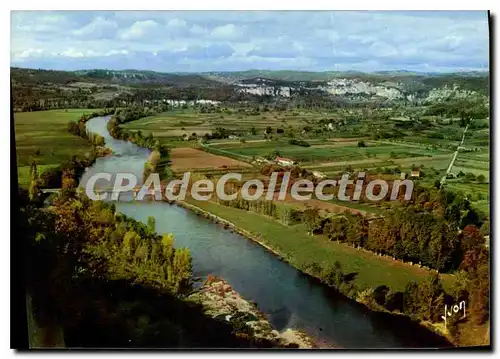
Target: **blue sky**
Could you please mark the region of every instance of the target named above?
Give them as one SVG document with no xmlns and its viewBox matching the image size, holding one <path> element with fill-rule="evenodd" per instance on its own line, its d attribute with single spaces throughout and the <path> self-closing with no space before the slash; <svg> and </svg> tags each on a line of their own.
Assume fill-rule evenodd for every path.
<svg viewBox="0 0 500 359">
<path fill-rule="evenodd" d="M 395 12 L 285 11 L 274 12 L 228 11 L 122 11 L 114 12 L 92 11 L 12 11 L 11 16 L 11 66 L 68 70 L 96 68 L 119 69 L 143 69 L 167 72 L 192 71 L 234 71 L 252 69 L 325 71 L 368 71 L 401 70 L 443 72 L 481 70 L 488 70 L 489 50 L 487 13 L 483 11 L 465 12 L 419 12 L 403 11 Z"/>
</svg>

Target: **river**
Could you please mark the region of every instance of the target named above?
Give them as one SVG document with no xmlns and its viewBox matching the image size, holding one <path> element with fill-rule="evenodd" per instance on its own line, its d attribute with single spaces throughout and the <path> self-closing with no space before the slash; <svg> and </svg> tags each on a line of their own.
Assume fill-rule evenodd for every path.
<svg viewBox="0 0 500 359">
<path fill-rule="evenodd" d="M 194 275 L 203 277 L 210 274 L 222 277 L 230 283 L 232 287 L 246 299 L 255 302 L 260 310 L 267 314 L 272 325 L 279 330 L 290 328 L 302 330 L 310 335 L 324 347 L 357 348 L 372 348 L 437 347 L 450 346 L 446 341 L 429 331 L 404 318 L 369 311 L 358 303 L 348 299 L 305 275 L 283 262 L 259 245 L 181 207 L 161 202 L 135 202 L 130 199 L 116 203 L 117 210 L 146 224 L 148 216 L 156 217 L 156 232 L 161 233 L 174 233 L 176 247 L 188 247 L 192 254 Z M 105 126 L 111 117 L 97 117 L 88 121 L 87 130 L 104 136 L 107 147 L 113 150 L 113 155 L 97 159 L 94 165 L 86 171 L 81 180 L 81 186 L 91 174 L 99 172 L 115 173 L 119 171 L 135 173 L 141 179 L 144 164 L 150 151 L 125 141 L 112 139 Z"/>
</svg>

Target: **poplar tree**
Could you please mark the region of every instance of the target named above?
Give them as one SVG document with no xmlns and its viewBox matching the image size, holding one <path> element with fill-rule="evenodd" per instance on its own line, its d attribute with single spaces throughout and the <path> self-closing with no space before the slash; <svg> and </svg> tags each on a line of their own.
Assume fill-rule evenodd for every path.
<svg viewBox="0 0 500 359">
<path fill-rule="evenodd" d="M 38 198 L 39 194 L 38 181 L 38 176 L 36 162 L 33 162 L 30 169 L 30 174 L 29 193 L 29 197 L 32 201 Z"/>
</svg>

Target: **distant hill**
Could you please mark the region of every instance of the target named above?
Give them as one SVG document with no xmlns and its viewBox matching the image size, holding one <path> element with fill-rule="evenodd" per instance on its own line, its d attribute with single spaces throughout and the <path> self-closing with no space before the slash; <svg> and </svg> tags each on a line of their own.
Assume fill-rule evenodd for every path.
<svg viewBox="0 0 500 359">
<path fill-rule="evenodd" d="M 113 70 L 101 69 L 70 71 L 59 71 L 36 69 L 11 68 L 11 77 L 14 82 L 26 84 L 41 84 L 45 83 L 60 84 L 67 84 L 77 82 L 108 83 L 130 86 L 144 84 L 150 84 L 177 87 L 186 87 L 190 86 L 205 87 L 219 86 L 220 84 L 203 76 L 195 74 L 183 74 L 163 73 L 151 71 L 135 70 Z"/>
<path fill-rule="evenodd" d="M 424 100 L 433 92 L 433 98 L 443 98 L 451 94 L 460 92 L 465 96 L 476 95 L 489 96 L 489 72 L 472 72 L 441 74 L 404 71 L 384 71 L 365 73 L 353 71 L 341 72 L 328 71 L 320 72 L 283 70 L 279 71 L 251 69 L 246 71 L 226 72 L 170 73 L 142 70 L 120 70 L 98 69 L 71 71 L 63 71 L 17 68 L 11 67 L 11 78 L 14 88 L 21 97 L 33 99 L 44 96 L 51 99 L 63 97 L 61 91 L 73 91 L 77 88 L 80 95 L 96 98 L 115 98 L 142 90 L 144 99 L 152 97 L 153 93 L 148 91 L 155 91 L 154 96 L 177 96 L 168 90 L 173 88 L 188 97 L 203 96 L 210 99 L 229 98 L 248 98 L 252 96 L 282 97 L 295 97 L 310 93 L 320 96 L 326 96 L 352 101 L 366 101 L 383 99 L 399 101 L 409 99 L 417 99 Z M 441 96 L 436 94 L 436 89 L 442 92 Z"/>
<path fill-rule="evenodd" d="M 367 73 L 354 71 L 340 72 L 329 71 L 323 72 L 295 71 L 281 70 L 283 71 L 259 70 L 253 69 L 253 70 L 230 72 L 204 72 L 198 74 L 209 79 L 226 83 L 248 83 L 252 81 L 256 83 L 262 83 L 264 79 L 271 80 L 275 82 L 307 82 L 312 83 L 316 82 L 321 83 L 340 78 L 371 82 L 377 84 L 389 81 L 396 82 L 407 85 L 413 84 L 420 88 L 430 89 L 445 86 L 445 85 L 452 86 L 456 84 L 465 89 L 479 92 L 485 94 L 488 92 L 489 72 L 432 73 L 416 72 L 402 70 L 394 71 L 382 71 Z"/>
<path fill-rule="evenodd" d="M 199 73 L 210 78 L 218 79 L 216 78 L 228 79 L 236 81 L 253 78 L 265 78 L 275 80 L 300 82 L 305 81 L 309 82 L 314 81 L 326 81 L 336 76 L 337 73 L 333 72 L 319 72 L 299 71 L 281 70 L 277 71 L 267 70 L 246 70 L 248 71 L 228 72 L 215 72 Z"/>
</svg>

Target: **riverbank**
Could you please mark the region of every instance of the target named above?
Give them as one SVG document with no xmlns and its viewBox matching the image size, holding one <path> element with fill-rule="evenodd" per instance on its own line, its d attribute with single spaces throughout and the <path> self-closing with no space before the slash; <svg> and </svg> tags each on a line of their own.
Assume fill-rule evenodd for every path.
<svg viewBox="0 0 500 359">
<path fill-rule="evenodd" d="M 385 285 L 389 286 L 393 291 L 404 291 L 406 285 L 411 281 L 419 282 L 425 279 L 430 272 L 423 268 L 396 261 L 389 257 L 382 257 L 368 251 L 363 250 L 319 236 L 309 236 L 303 224 L 286 225 L 269 217 L 253 212 L 225 206 L 212 201 L 197 201 L 187 196 L 184 202 L 203 210 L 218 218 L 222 219 L 221 223 L 228 222 L 241 230 L 243 235 L 248 236 L 294 266 L 304 271 L 313 262 L 319 265 L 332 264 L 339 260 L 344 272 L 353 274 L 353 281 L 360 289 Z M 449 289 L 454 281 L 454 277 L 450 275 L 441 275 L 445 289 Z"/>
<path fill-rule="evenodd" d="M 247 335 L 252 336 L 257 340 L 264 340 L 272 342 L 282 347 L 310 349 L 318 347 L 314 344 L 313 339 L 301 332 L 289 328 L 279 332 L 272 327 L 265 314 L 258 310 L 255 304 L 248 302 L 238 293 L 224 280 L 220 278 L 209 276 L 204 284 L 186 299 L 201 304 L 205 309 L 205 314 L 211 316 L 212 318 L 228 322 L 242 335 Z"/>
<path fill-rule="evenodd" d="M 246 228 L 244 228 L 238 219 L 234 222 L 222 217 L 223 214 L 227 218 L 227 212 L 222 214 L 216 211 L 219 207 L 213 208 L 215 206 L 220 206 L 223 210 L 225 207 L 209 202 L 204 202 L 200 205 L 210 208 L 203 208 L 199 207 L 197 201 L 189 199 L 185 201 L 176 201 L 177 204 L 199 215 L 209 219 L 224 226 L 241 235 L 257 243 L 278 258 L 315 280 L 321 280 L 307 271 L 303 270 L 303 264 L 297 256 L 290 255 L 286 248 L 281 248 L 274 242 L 270 245 L 267 240 L 267 236 L 257 235 Z M 390 312 L 381 306 L 363 300 L 357 296 L 350 296 L 343 293 L 341 294 L 353 301 L 367 310 L 380 313 L 387 316 L 388 321 L 392 318 L 404 318 L 405 323 L 417 325 L 428 330 L 441 338 L 452 346 L 453 341 L 449 334 L 443 331 L 439 324 L 431 323 L 419 323 L 415 321 L 403 314 Z M 260 220 L 261 224 L 267 220 L 264 216 L 248 212 L 244 214 L 247 220 L 255 223 Z M 234 217 L 237 209 L 230 208 Z M 285 227 L 278 230 L 283 231 Z M 289 242 L 293 239 L 289 237 Z M 187 203 L 191 201 L 194 203 Z"/>
<path fill-rule="evenodd" d="M 185 208 L 190 210 L 195 213 L 203 216 L 225 226 L 235 232 L 240 234 L 245 237 L 256 242 L 281 260 L 282 260 L 290 264 L 284 256 L 279 252 L 263 242 L 261 237 L 252 233 L 251 232 L 237 226 L 233 223 L 208 211 L 189 203 L 185 201 L 175 201 L 174 203 L 179 205 Z"/>
</svg>

